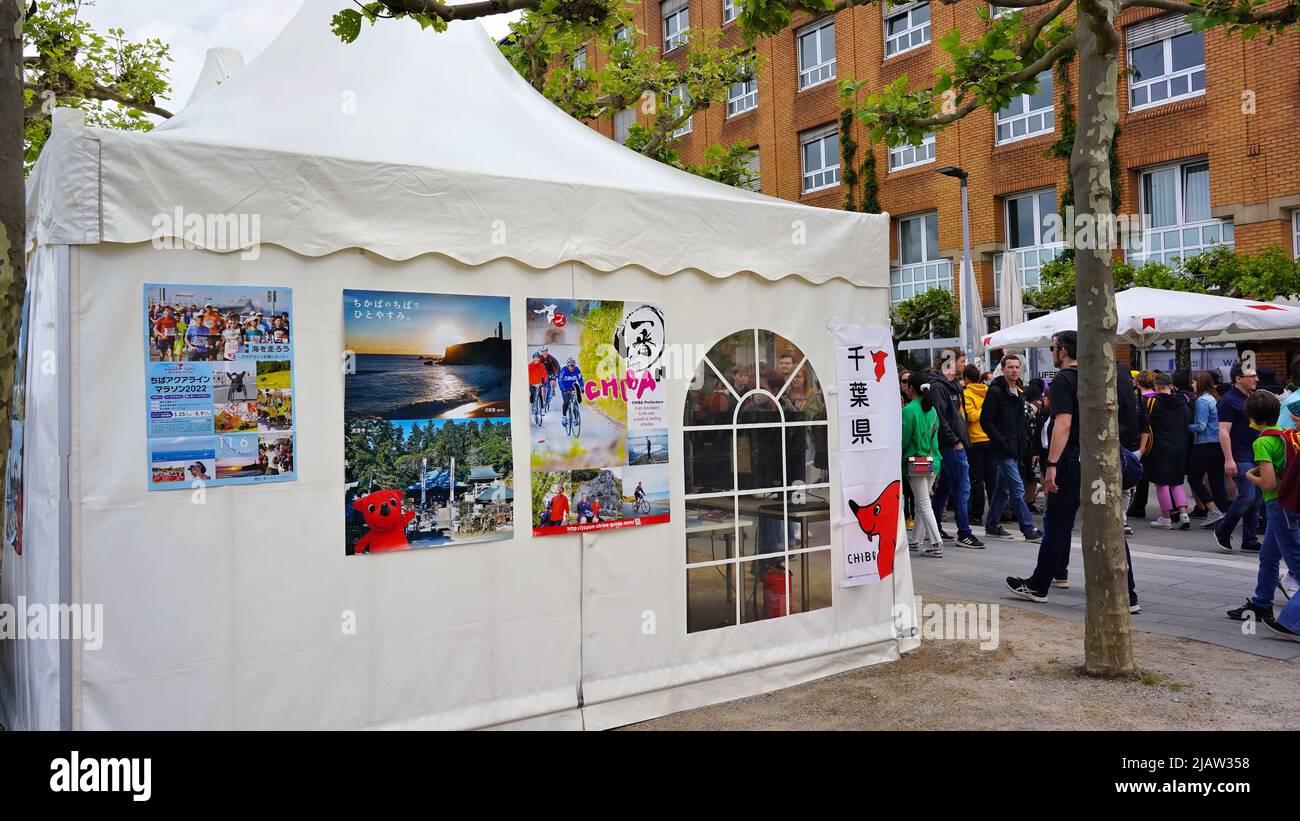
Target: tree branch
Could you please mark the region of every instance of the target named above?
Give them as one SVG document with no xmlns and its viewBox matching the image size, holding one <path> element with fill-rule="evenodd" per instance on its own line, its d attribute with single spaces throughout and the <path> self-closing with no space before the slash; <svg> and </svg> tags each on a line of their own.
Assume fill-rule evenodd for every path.
<svg viewBox="0 0 1300 821">
<path fill-rule="evenodd" d="M 115 102 L 127 107 L 168 119 L 174 116 L 172 112 L 157 106 L 152 100 L 146 101 L 135 99 L 114 87 L 103 85 L 95 82 L 92 87 L 94 93 L 86 95 L 97 99 Z"/>
<path fill-rule="evenodd" d="M 1263 11 L 1233 12 L 1232 23 L 1238 25 L 1261 24 L 1290 25 L 1300 21 L 1300 6 L 1293 2 L 1289 2 L 1279 7 Z M 1132 8 L 1150 8 L 1185 14 L 1208 11 L 1205 5 L 1185 2 L 1178 0 L 1121 0 L 1120 6 L 1122 11 Z"/>
</svg>

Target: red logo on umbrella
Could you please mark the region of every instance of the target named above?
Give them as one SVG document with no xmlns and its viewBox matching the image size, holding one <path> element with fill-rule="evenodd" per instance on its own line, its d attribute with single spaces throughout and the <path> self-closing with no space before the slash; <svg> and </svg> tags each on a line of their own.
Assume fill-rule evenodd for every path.
<svg viewBox="0 0 1300 821">
<path fill-rule="evenodd" d="M 1259 305 L 1248 305 L 1247 307 L 1257 310 L 1263 311 L 1276 310 L 1280 311 L 1285 309 L 1279 306 L 1264 304 Z"/>
<path fill-rule="evenodd" d="M 1152 329 L 1156 329 L 1156 319 L 1153 317 L 1142 318 L 1142 323 L 1141 330 Z"/>
</svg>

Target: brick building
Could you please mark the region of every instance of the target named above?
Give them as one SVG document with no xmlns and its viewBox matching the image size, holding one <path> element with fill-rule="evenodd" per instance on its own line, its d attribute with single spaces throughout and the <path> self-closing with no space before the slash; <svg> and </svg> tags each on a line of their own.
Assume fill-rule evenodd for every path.
<svg viewBox="0 0 1300 821">
<path fill-rule="evenodd" d="M 1120 69 L 1120 213 L 1147 215 L 1158 229 L 1146 232 L 1145 255 L 1156 260 L 1191 255 L 1222 241 L 1252 253 L 1272 244 L 1296 255 L 1300 239 L 1300 34 L 1246 41 L 1223 32 L 1192 33 L 1181 16 L 1137 8 L 1119 18 L 1124 40 Z M 1076 100 L 1076 65 L 1070 64 L 1068 89 L 1044 72 L 1039 94 L 1024 97 L 996 116 L 982 109 L 939 132 L 922 146 L 891 150 L 870 144 L 860 124 L 850 136 L 859 144 L 855 166 L 873 150 L 881 209 L 895 216 L 891 245 L 892 295 L 894 302 L 931 287 L 955 289 L 963 242 L 958 181 L 934 172 L 951 164 L 969 171 L 971 240 L 982 305 L 989 314 L 996 313 L 996 275 L 1003 252 L 1015 251 L 1023 283 L 1035 285 L 1039 266 L 1063 247 L 1044 236 L 1043 216 L 1055 212 L 1068 175 L 1067 160 L 1043 155 L 1060 138 L 1066 92 Z M 882 3 L 856 7 L 819 19 L 800 14 L 784 32 L 755 42 L 763 63 L 756 84 L 734 86 L 728 102 L 697 113 L 676 142 L 684 160 L 699 161 L 707 145 L 743 142 L 758 150 L 761 192 L 820 207 L 843 208 L 848 191 L 841 179 L 839 140 L 839 80 L 865 80 L 867 92 L 906 74 L 912 87 L 922 87 L 946 56 L 935 40 L 953 27 L 971 35 L 987 27 L 975 3 L 911 2 L 882 9 Z M 634 8 L 635 26 L 669 60 L 681 60 L 689 29 L 721 29 L 728 46 L 744 42 L 734 20 L 734 0 L 643 0 Z M 630 111 L 591 125 L 617 140 L 635 113 Z M 1269 346 L 1268 359 L 1283 363 L 1300 351 L 1300 344 Z"/>
</svg>

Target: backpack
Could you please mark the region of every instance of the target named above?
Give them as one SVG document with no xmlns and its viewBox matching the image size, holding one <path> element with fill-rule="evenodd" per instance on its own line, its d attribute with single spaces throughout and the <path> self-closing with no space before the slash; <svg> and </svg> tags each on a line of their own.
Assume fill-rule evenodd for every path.
<svg viewBox="0 0 1300 821">
<path fill-rule="evenodd" d="M 1145 397 L 1146 417 L 1146 427 L 1144 432 L 1148 435 L 1146 445 L 1142 446 L 1139 452 L 1139 457 L 1144 457 L 1149 453 L 1154 444 L 1154 434 L 1151 425 L 1151 416 L 1154 410 L 1156 402 L 1156 396 Z"/>
<path fill-rule="evenodd" d="M 1261 436 L 1276 436 L 1283 439 L 1286 445 L 1285 463 L 1279 481 L 1277 501 L 1282 508 L 1293 515 L 1300 515 L 1300 431 L 1292 430 L 1269 429 L 1260 433 Z"/>
<path fill-rule="evenodd" d="M 1140 456 L 1136 453 L 1120 445 L 1122 489 L 1126 491 L 1135 487 L 1142 481 L 1144 474 L 1144 468 Z"/>
</svg>

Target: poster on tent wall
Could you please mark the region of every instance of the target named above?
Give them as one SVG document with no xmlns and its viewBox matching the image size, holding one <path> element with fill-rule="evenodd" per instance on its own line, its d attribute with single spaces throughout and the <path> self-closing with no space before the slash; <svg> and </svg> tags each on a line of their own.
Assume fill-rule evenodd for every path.
<svg viewBox="0 0 1300 821">
<path fill-rule="evenodd" d="M 899 541 L 902 492 L 901 461 L 901 421 L 898 373 L 891 328 L 883 326 L 847 325 L 834 327 L 841 482 L 843 489 L 844 548 L 843 587 L 879 582 L 892 574 Z"/>
<path fill-rule="evenodd" d="M 533 535 L 540 536 L 660 524 L 669 521 L 668 426 L 664 364 L 665 340 L 664 317 L 661 307 L 645 302 L 557 299 L 529 299 L 526 304 L 532 508 L 534 512 Z"/>
<path fill-rule="evenodd" d="M 293 313 L 291 289 L 261 286 L 145 284 L 144 289 L 148 488 L 158 490 L 295 480 L 295 406 L 293 384 Z"/>
<path fill-rule="evenodd" d="M 27 370 L 27 357 L 31 290 L 25 292 L 21 313 L 15 360 L 15 370 L 11 404 L 11 436 L 5 476 L 4 521 L 4 539 L 17 555 L 22 555 L 23 471 Z"/>
<path fill-rule="evenodd" d="M 342 302 L 345 334 L 344 460 L 345 504 L 345 554 L 351 556 L 507 539 L 513 535 L 513 467 L 510 396 L 511 367 L 509 297 L 358 290 L 344 290 Z"/>
</svg>

